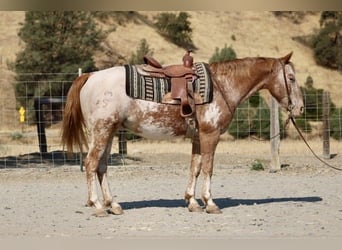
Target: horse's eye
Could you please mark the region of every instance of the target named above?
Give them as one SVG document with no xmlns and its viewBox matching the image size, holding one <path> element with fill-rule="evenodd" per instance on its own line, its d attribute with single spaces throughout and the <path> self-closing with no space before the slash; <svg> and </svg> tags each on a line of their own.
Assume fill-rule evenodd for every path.
<svg viewBox="0 0 342 250">
<path fill-rule="evenodd" d="M 296 80 L 294 75 L 290 74 L 289 77 L 289 79 L 291 83 L 295 83 Z"/>
</svg>

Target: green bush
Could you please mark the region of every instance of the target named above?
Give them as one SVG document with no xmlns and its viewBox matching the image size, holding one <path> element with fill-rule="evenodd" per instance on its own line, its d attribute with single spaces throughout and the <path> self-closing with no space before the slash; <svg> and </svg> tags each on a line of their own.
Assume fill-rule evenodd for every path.
<svg viewBox="0 0 342 250">
<path fill-rule="evenodd" d="M 250 123 L 248 119 L 249 115 L 248 104 L 244 103 L 239 106 L 239 108 L 235 111 L 234 116 L 232 121 L 230 124 L 228 129 L 228 133 L 232 135 L 235 139 L 242 139 L 247 138 L 250 134 Z"/>
<path fill-rule="evenodd" d="M 303 115 L 300 117 L 305 117 L 306 120 L 317 121 L 321 121 L 322 119 L 323 103 L 323 94 L 324 90 L 322 89 L 317 89 L 313 87 L 313 80 L 309 85 L 307 80 L 306 87 L 301 87 L 301 90 L 303 94 L 304 100 L 304 105 L 305 111 Z M 330 99 L 330 113 L 333 113 L 336 108 L 336 106 Z"/>
<path fill-rule="evenodd" d="M 130 64 L 143 64 L 144 62 L 143 57 L 148 54 L 148 55 L 152 56 L 153 54 L 152 50 L 150 49 L 149 45 L 146 40 L 147 39 L 142 39 L 140 42 L 139 46 L 137 49 L 136 53 L 132 53 L 131 57 L 129 61 Z"/>
<path fill-rule="evenodd" d="M 141 17 L 138 12 L 134 11 L 92 11 L 91 14 L 96 18 L 102 22 L 107 22 L 109 18 L 110 19 L 112 18 L 113 19 L 120 25 L 125 25 L 126 23 L 133 22 L 137 22 Z"/>
<path fill-rule="evenodd" d="M 23 138 L 23 134 L 18 132 L 15 132 L 11 134 L 11 139 L 14 140 L 19 140 Z"/>
<path fill-rule="evenodd" d="M 225 43 L 225 47 L 221 49 L 220 50 L 217 46 L 214 53 L 210 59 L 209 58 L 209 63 L 220 62 L 222 62 L 236 59 L 237 56 L 232 46 L 228 47 Z"/>
<path fill-rule="evenodd" d="M 342 139 L 342 108 L 338 108 L 333 111 L 330 117 L 330 134 L 334 139 L 338 140 Z"/>
<path fill-rule="evenodd" d="M 305 117 L 301 116 L 295 119 L 297 125 L 299 129 L 305 133 L 310 133 L 312 130 L 312 128 L 309 122 Z"/>
<path fill-rule="evenodd" d="M 314 82 L 312 77 L 308 76 L 305 83 L 305 87 L 300 87 L 303 94 L 305 111 L 302 115 L 296 118 L 296 123 L 301 130 L 306 133 L 310 133 L 312 130 L 310 123 L 310 121 L 322 121 L 323 109 L 323 95 L 324 89 L 318 89 L 314 88 Z M 336 111 L 336 106 L 330 99 L 329 102 L 330 109 L 329 111 L 331 120 L 338 119 L 337 115 L 339 110 Z M 338 122 L 337 120 L 337 124 L 331 124 L 331 129 L 338 132 L 331 132 L 331 136 L 337 136 L 339 133 Z M 336 117 L 331 117 L 336 114 Z M 333 129 L 333 125 L 336 127 Z"/>
<path fill-rule="evenodd" d="M 277 17 L 283 17 L 287 18 L 292 21 L 292 22 L 296 24 L 300 24 L 304 19 L 306 12 L 302 11 L 273 11 L 273 14 Z"/>
<path fill-rule="evenodd" d="M 322 11 L 320 21 L 321 28 L 316 35 L 313 36 L 312 42 L 312 46 L 314 51 L 314 55 L 317 63 L 323 66 L 335 69 L 342 70 L 342 22 L 342 11 Z"/>
<path fill-rule="evenodd" d="M 228 129 L 229 134 L 231 134 L 234 138 L 238 139 L 242 139 L 251 136 L 255 136 L 259 138 L 268 139 L 270 138 L 270 110 L 267 104 L 263 98 L 258 94 L 260 93 L 256 93 L 238 107 L 235 113 L 232 121 Z M 282 138 L 284 135 L 283 126 L 280 126 L 280 134 Z M 279 122 L 281 125 L 281 112 L 279 115 Z"/>
<path fill-rule="evenodd" d="M 307 120 L 316 121 L 321 121 L 322 115 L 322 103 L 323 89 L 307 88 L 301 88 L 303 94 L 304 100 L 304 107 L 305 109 L 304 116 Z"/>
<path fill-rule="evenodd" d="M 251 170 L 258 171 L 263 171 L 265 169 L 263 164 L 260 160 L 256 160 L 252 163 Z"/>
<path fill-rule="evenodd" d="M 192 33 L 191 22 L 187 19 L 191 16 L 185 12 L 181 12 L 177 15 L 173 13 L 164 13 L 166 12 L 160 14 L 155 17 L 156 21 L 154 23 L 161 35 L 168 39 L 175 44 L 183 48 L 188 49 L 195 50 L 196 48 L 193 42 L 191 37 Z"/>
</svg>

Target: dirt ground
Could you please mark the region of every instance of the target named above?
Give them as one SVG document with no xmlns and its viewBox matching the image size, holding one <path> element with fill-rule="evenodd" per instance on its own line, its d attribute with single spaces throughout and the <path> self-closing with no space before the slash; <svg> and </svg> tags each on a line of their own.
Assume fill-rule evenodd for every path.
<svg viewBox="0 0 342 250">
<path fill-rule="evenodd" d="M 330 169 L 314 158 L 300 141 L 286 141 L 281 144 L 281 157 L 282 169 L 274 173 L 269 172 L 269 142 L 221 142 L 218 147 L 215 162 L 212 188 L 213 196 L 223 213 L 219 215 L 211 215 L 204 213 L 189 213 L 183 199 L 188 178 L 191 146 L 189 142 L 178 141 L 171 143 L 134 142 L 128 144 L 129 155 L 118 164 L 109 167 L 109 179 L 112 191 L 124 210 L 124 214 L 120 216 L 111 215 L 103 218 L 93 216 L 94 209 L 84 206 L 87 198 L 85 176 L 76 165 L 27 167 L 0 169 L 0 233 L 1 239 L 68 239 L 72 238 L 109 239 L 149 239 L 153 238 L 166 239 L 172 238 L 183 239 L 189 238 L 222 239 L 338 239 L 342 237 L 342 172 Z M 341 143 L 332 141 L 331 150 L 333 158 L 328 160 L 330 164 L 341 167 L 342 157 Z M 266 167 L 263 171 L 255 171 L 250 168 L 257 159 Z M 312 143 L 314 150 L 320 152 L 321 142 Z M 199 178 L 197 194 L 199 198 L 202 178 Z"/>
</svg>

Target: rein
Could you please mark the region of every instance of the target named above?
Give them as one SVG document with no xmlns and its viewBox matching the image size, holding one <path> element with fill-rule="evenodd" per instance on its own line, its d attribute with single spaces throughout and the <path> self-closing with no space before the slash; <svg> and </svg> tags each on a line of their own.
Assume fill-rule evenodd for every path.
<svg viewBox="0 0 342 250">
<path fill-rule="evenodd" d="M 292 123 L 297 131 L 299 135 L 306 145 L 313 155 L 320 161 L 327 166 L 336 170 L 341 171 L 342 171 L 342 168 L 340 168 L 333 166 L 325 161 L 315 153 L 306 140 L 298 127 L 293 117 L 292 112 L 292 111 L 294 107 L 291 98 L 290 94 L 290 90 L 288 84 L 285 71 L 285 65 L 281 60 L 280 62 L 282 66 L 284 79 L 287 93 L 288 97 L 288 107 L 289 115 L 287 120 L 285 124 L 285 130 L 289 122 L 290 119 Z"/>
</svg>

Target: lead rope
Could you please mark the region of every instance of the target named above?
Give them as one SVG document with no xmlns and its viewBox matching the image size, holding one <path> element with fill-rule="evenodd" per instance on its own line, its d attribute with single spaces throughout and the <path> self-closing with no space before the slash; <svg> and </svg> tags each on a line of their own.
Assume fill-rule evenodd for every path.
<svg viewBox="0 0 342 250">
<path fill-rule="evenodd" d="M 342 171 L 342 169 L 337 167 L 333 166 L 325 161 L 315 153 L 308 143 L 305 139 L 303 135 L 299 129 L 296 123 L 295 122 L 294 118 L 290 115 L 289 114 L 289 118 L 296 129 L 301 138 L 309 149 L 314 156 L 320 161 L 327 166 L 336 170 L 341 171 Z"/>
</svg>

